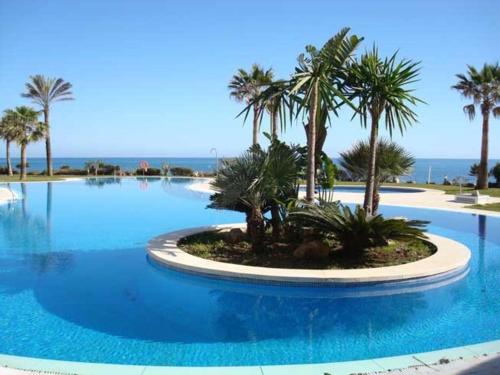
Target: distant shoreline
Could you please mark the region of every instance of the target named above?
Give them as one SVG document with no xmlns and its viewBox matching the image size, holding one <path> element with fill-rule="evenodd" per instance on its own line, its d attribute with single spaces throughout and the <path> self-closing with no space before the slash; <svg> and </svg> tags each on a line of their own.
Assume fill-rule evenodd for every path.
<svg viewBox="0 0 500 375">
<path fill-rule="evenodd" d="M 163 164 L 167 164 L 171 167 L 184 167 L 200 172 L 212 172 L 216 170 L 217 166 L 215 157 L 55 157 L 53 160 L 53 165 L 55 169 L 59 169 L 65 165 L 78 169 L 83 169 L 86 161 L 93 160 L 102 160 L 105 164 L 118 165 L 123 171 L 133 171 L 139 168 L 140 161 L 147 161 L 151 168 L 161 168 Z M 422 158 L 416 158 L 414 170 L 409 176 L 403 176 L 400 181 L 415 181 L 419 183 L 423 183 L 427 182 L 430 167 L 431 177 L 431 181 L 437 183 L 442 183 L 446 175 L 449 180 L 459 177 L 463 177 L 468 182 L 475 182 L 474 178 L 468 175 L 470 166 L 479 161 L 475 159 Z M 45 170 L 46 164 L 44 157 L 30 157 L 28 160 L 30 172 L 41 172 Z M 491 168 L 495 163 L 500 162 L 500 159 L 491 159 L 489 162 Z M 19 158 L 12 158 L 12 162 L 14 166 L 19 165 Z M 0 158 L 0 166 L 5 165 L 5 157 Z M 231 159 L 231 157 L 219 157 L 219 167 L 221 161 L 225 159 Z M 333 160 L 338 163 L 338 158 Z"/>
</svg>

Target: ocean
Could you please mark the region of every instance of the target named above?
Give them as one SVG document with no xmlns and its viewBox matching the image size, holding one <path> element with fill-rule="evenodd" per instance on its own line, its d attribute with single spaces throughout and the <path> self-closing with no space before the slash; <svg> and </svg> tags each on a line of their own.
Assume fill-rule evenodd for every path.
<svg viewBox="0 0 500 375">
<path fill-rule="evenodd" d="M 101 158 L 96 157 L 76 158 L 63 158 L 59 157 L 53 159 L 54 168 L 57 169 L 64 165 L 68 165 L 72 168 L 83 168 L 86 161 L 91 160 L 101 160 L 107 164 L 118 165 L 124 170 L 134 170 L 139 167 L 139 163 L 143 160 L 147 161 L 151 167 L 159 168 L 165 163 L 171 166 L 186 167 L 190 168 L 196 171 L 214 171 L 216 168 L 216 158 L 205 158 L 153 157 L 149 158 L 123 157 L 117 157 L 113 158 L 109 157 Z M 430 167 L 431 173 L 431 177 L 430 181 L 437 183 L 442 183 L 446 175 L 449 180 L 459 177 L 463 177 L 469 182 L 475 182 L 475 178 L 468 176 L 469 169 L 472 164 L 479 161 L 475 159 L 427 159 L 421 158 L 416 160 L 413 171 L 410 175 L 401 177 L 401 181 L 411 180 L 421 183 L 427 182 Z M 28 159 L 29 167 L 29 171 L 41 171 L 45 170 L 45 158 L 32 157 Z M 500 162 L 500 159 L 494 159 L 489 161 L 490 169 L 495 163 Z M 19 163 L 19 158 L 13 158 L 12 161 L 14 166 Z M 0 157 L 0 165 L 5 165 L 5 159 Z"/>
</svg>

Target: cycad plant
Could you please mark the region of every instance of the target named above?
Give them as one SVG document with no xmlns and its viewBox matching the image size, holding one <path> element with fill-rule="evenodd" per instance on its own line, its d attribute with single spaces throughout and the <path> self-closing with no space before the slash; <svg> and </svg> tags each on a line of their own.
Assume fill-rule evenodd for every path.
<svg viewBox="0 0 500 375">
<path fill-rule="evenodd" d="M 72 87 L 71 83 L 65 81 L 61 78 L 49 78 L 41 75 L 30 76 L 30 81 L 26 83 L 26 91 L 22 95 L 23 97 L 32 99 L 33 102 L 41 107 L 44 115 L 46 150 L 47 173 L 50 177 L 53 175 L 51 142 L 50 133 L 50 123 L 49 119 L 51 106 L 54 102 L 73 100 L 71 89 Z"/>
<path fill-rule="evenodd" d="M 422 221 L 409 221 L 397 218 L 387 219 L 380 215 L 367 215 L 363 208 L 357 206 L 353 212 L 348 206 L 343 206 L 338 203 L 328 203 L 322 206 L 314 205 L 307 205 L 290 213 L 288 217 L 291 222 L 299 225 L 313 228 L 326 236 L 331 236 L 341 244 L 343 250 L 356 252 L 360 252 L 371 247 L 388 245 L 389 240 L 400 240 L 405 241 L 426 238 L 423 229 L 427 223 Z"/>
<path fill-rule="evenodd" d="M 45 124 L 38 121 L 39 112 L 27 106 L 21 106 L 14 109 L 5 111 L 5 115 L 7 119 L 13 139 L 19 144 L 21 152 L 20 179 L 23 180 L 27 178 L 27 159 L 26 150 L 28 143 L 35 142 L 41 139 L 45 136 L 46 129 Z"/>
<path fill-rule="evenodd" d="M 500 116 L 500 79 L 500 68 L 497 62 L 496 64 L 485 64 L 481 70 L 478 70 L 472 66 L 468 66 L 468 70 L 466 75 L 457 73 L 458 83 L 451 87 L 460 92 L 464 98 L 471 99 L 472 103 L 463 107 L 463 109 L 471 121 L 475 118 L 476 106 L 479 106 L 482 117 L 481 157 L 478 170 L 477 189 L 484 189 L 488 188 L 488 164 L 489 142 L 489 119 L 491 114 L 495 118 Z"/>
<path fill-rule="evenodd" d="M 363 54 L 359 60 L 351 66 L 349 79 L 354 95 L 358 101 L 358 109 L 354 115 L 359 115 L 363 127 L 368 127 L 368 119 L 371 119 L 370 132 L 370 155 L 364 203 L 363 208 L 367 215 L 375 215 L 373 202 L 376 191 L 376 169 L 379 123 L 382 119 L 391 137 L 394 130 L 399 129 L 402 135 L 407 127 L 417 121 L 417 116 L 412 107 L 422 101 L 413 95 L 413 90 L 407 86 L 417 81 L 419 74 L 419 63 L 404 59 L 398 62 L 396 53 L 386 58 L 381 58 L 376 47 L 370 51 Z"/>
</svg>

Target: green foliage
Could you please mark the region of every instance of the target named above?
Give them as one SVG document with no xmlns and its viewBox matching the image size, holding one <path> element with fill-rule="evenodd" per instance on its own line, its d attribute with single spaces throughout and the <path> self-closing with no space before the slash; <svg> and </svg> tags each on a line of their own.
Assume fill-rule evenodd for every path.
<svg viewBox="0 0 500 375">
<path fill-rule="evenodd" d="M 475 163 L 471 165 L 469 169 L 469 176 L 477 177 L 479 173 L 479 164 Z"/>
<path fill-rule="evenodd" d="M 389 180 L 393 177 L 409 174 L 414 166 L 415 160 L 413 156 L 401 146 L 389 140 L 382 139 L 378 141 L 377 154 L 375 177 L 378 182 L 385 182 Z M 360 141 L 353 145 L 351 149 L 340 153 L 340 159 L 339 164 L 353 181 L 366 181 L 368 174 L 368 169 L 370 154 L 370 144 L 366 141 Z"/>
<path fill-rule="evenodd" d="M 337 203 L 328 203 L 321 206 L 315 205 L 307 205 L 294 211 L 289 214 L 289 220 L 296 225 L 310 227 L 327 236 L 331 236 L 342 244 L 343 248 L 348 251 L 361 251 L 376 246 L 383 246 L 388 244 L 389 240 L 403 240 L 426 239 L 422 228 L 427 222 L 417 221 L 409 221 L 402 219 L 386 219 L 381 215 L 367 216 L 365 212 L 361 207 L 357 206 L 354 212 L 347 206 L 343 206 Z"/>
<path fill-rule="evenodd" d="M 495 178 L 497 185 L 499 185 L 500 183 L 500 163 L 496 163 L 496 164 L 490 171 L 490 175 Z"/>
<path fill-rule="evenodd" d="M 192 169 L 183 167 L 173 167 L 169 169 L 170 173 L 174 176 L 178 176 L 189 177 L 194 176 L 194 172 Z"/>
<path fill-rule="evenodd" d="M 375 46 L 371 51 L 364 53 L 361 58 L 350 66 L 349 84 L 353 95 L 358 101 L 358 109 L 353 116 L 359 115 L 362 126 L 367 127 L 368 117 L 376 121 L 378 127 L 378 121 L 383 114 L 385 125 L 391 136 L 395 129 L 399 129 L 402 135 L 406 127 L 417 121 L 417 116 L 411 107 L 423 101 L 413 95 L 413 90 L 407 86 L 417 81 L 419 74 L 419 63 L 404 59 L 397 62 L 397 53 L 383 59 L 379 55 L 378 50 Z"/>
<path fill-rule="evenodd" d="M 161 170 L 158 168 L 150 168 L 152 167 L 145 169 L 140 169 L 140 168 L 136 170 L 135 174 L 139 176 L 157 176 L 161 175 Z"/>
<path fill-rule="evenodd" d="M 277 140 L 273 140 L 268 150 L 264 151 L 257 145 L 252 147 L 239 157 L 233 160 L 224 160 L 217 176 L 211 186 L 217 191 L 210 197 L 211 203 L 209 208 L 229 209 L 244 212 L 247 218 L 247 230 L 253 245 L 258 244 L 262 240 L 264 232 L 264 213 L 271 211 L 272 217 L 271 224 L 275 235 L 279 234 L 284 213 L 283 209 L 289 200 L 297 198 L 300 167 L 302 156 L 297 147 L 287 145 Z"/>
<path fill-rule="evenodd" d="M 484 64 L 483 68 L 479 70 L 472 66 L 468 65 L 468 70 L 466 75 L 462 74 L 457 74 L 458 82 L 452 88 L 460 92 L 464 98 L 471 99 L 472 103 L 463 107 L 464 112 L 472 121 L 475 116 L 475 106 L 479 105 L 482 113 L 487 114 L 492 113 L 494 117 L 500 116 L 500 106 L 496 106 L 500 101 L 500 67 L 497 62 L 496 64 Z"/>
</svg>

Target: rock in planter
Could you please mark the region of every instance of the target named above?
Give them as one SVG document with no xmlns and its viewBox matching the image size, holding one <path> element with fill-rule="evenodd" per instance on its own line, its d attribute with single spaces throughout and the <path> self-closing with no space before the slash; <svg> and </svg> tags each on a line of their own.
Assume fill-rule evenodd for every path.
<svg viewBox="0 0 500 375">
<path fill-rule="evenodd" d="M 330 248 L 321 241 L 319 240 L 314 240 L 312 241 L 305 242 L 298 246 L 294 253 L 293 252 L 294 257 L 301 259 L 305 258 L 306 259 L 324 260 L 328 257 L 330 252 Z"/>
<path fill-rule="evenodd" d="M 228 243 L 234 244 L 238 243 L 244 240 L 246 236 L 244 232 L 239 228 L 232 228 L 227 234 L 227 235 L 226 239 Z"/>
</svg>

